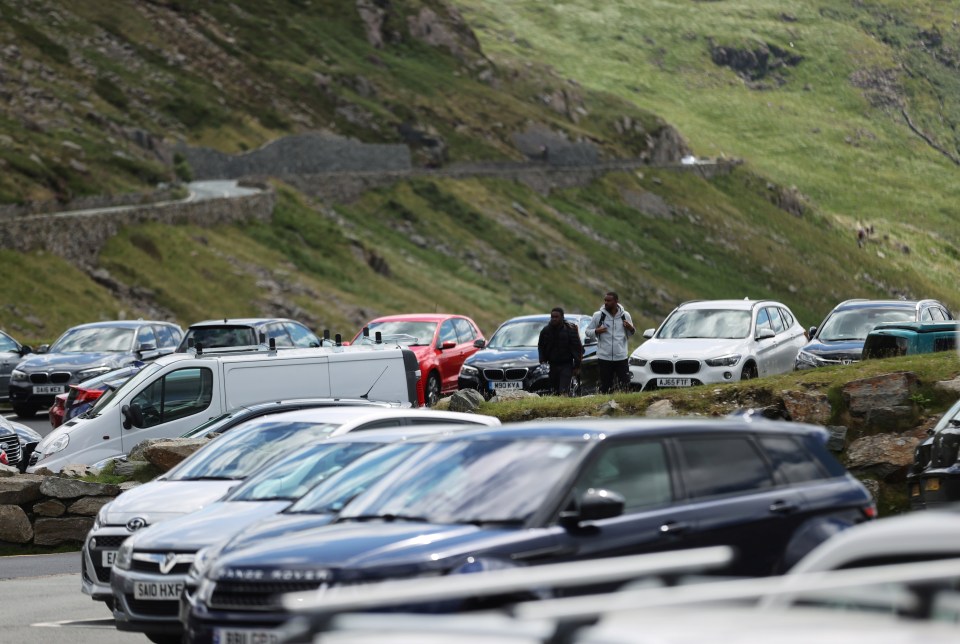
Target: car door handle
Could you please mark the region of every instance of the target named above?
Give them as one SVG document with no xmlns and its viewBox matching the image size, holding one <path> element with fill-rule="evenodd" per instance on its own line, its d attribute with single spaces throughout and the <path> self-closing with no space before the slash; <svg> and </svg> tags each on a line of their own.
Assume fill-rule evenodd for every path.
<svg viewBox="0 0 960 644">
<path fill-rule="evenodd" d="M 660 526 L 660 530 L 661 534 L 668 534 L 672 535 L 677 534 L 681 534 L 689 530 L 690 527 L 688 523 L 684 522 L 680 522 L 668 521 Z"/>
<path fill-rule="evenodd" d="M 779 500 L 772 503 L 769 508 L 769 512 L 776 514 L 789 514 L 796 511 L 799 508 L 796 504 L 781 500 Z"/>
</svg>

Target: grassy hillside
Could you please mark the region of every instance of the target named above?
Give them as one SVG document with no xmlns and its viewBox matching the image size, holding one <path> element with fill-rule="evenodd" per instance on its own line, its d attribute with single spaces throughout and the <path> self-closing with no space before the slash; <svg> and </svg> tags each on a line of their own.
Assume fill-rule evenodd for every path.
<svg viewBox="0 0 960 644">
<path fill-rule="evenodd" d="M 28 342 L 50 341 L 69 324 L 116 317 L 157 316 L 181 322 L 228 315 L 285 314 L 348 336 L 372 316 L 394 312 L 449 310 L 473 315 L 488 335 L 506 317 L 553 307 L 591 312 L 612 287 L 644 326 L 654 326 L 679 301 L 696 298 L 776 297 L 791 306 L 804 325 L 816 324 L 837 301 L 850 297 L 939 296 L 956 312 L 960 231 L 953 217 L 957 166 L 910 130 L 902 113 L 952 155 L 955 77 L 947 72 L 957 39 L 951 18 L 934 3 L 858 3 L 837 12 L 826 2 L 506 2 L 457 1 L 467 22 L 441 0 L 396 0 L 371 25 L 355 2 L 103 0 L 95 3 L 14 0 L 0 4 L 0 32 L 10 45 L 0 57 L 11 91 L 0 97 L 0 203 L 137 191 L 174 179 L 172 146 L 178 139 L 234 153 L 255 148 L 283 134 L 322 129 L 372 142 L 409 142 L 419 163 L 429 162 L 439 140 L 447 161 L 521 159 L 512 136 L 534 124 L 595 145 L 608 157 L 640 155 L 666 122 L 675 125 L 699 155 L 741 157 L 746 163 L 731 175 L 712 180 L 659 169 L 610 174 L 589 186 L 541 194 L 509 180 L 415 180 L 371 192 L 355 203 L 331 208 L 278 183 L 279 204 L 272 223 L 209 229 L 155 226 L 129 228 L 110 242 L 98 261 L 109 281 L 45 254 L 0 254 L 9 287 L 0 306 L 0 325 Z M 803 58 L 759 74 L 713 63 L 715 48 L 759 52 L 762 44 L 778 60 Z M 874 225 L 878 233 L 858 251 L 853 232 L 857 221 Z M 801 217 L 775 206 L 786 194 L 804 206 Z M 427 20 L 429 35 L 413 26 Z M 640 126 L 623 130 L 624 117 Z"/>
</svg>

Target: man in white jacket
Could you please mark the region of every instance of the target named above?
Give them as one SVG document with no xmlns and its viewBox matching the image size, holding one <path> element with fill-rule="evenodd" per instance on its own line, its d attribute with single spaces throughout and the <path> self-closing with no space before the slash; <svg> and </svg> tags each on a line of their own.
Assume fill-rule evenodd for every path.
<svg viewBox="0 0 960 644">
<path fill-rule="evenodd" d="M 630 381 L 630 374 L 628 366 L 628 340 L 636 331 L 629 313 L 620 305 L 617 293 L 611 291 L 606 293 L 604 299 L 604 307 L 593 314 L 591 321 L 585 331 L 587 339 L 597 341 L 599 388 L 600 393 L 609 393 L 614 390 L 614 379 L 618 390 L 627 388 Z"/>
</svg>

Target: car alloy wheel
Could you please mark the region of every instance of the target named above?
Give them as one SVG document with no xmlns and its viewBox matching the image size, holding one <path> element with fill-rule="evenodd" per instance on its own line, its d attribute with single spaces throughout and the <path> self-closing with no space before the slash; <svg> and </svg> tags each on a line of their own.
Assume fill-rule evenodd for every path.
<svg viewBox="0 0 960 644">
<path fill-rule="evenodd" d="M 745 365 L 742 371 L 741 380 L 745 380 L 756 379 L 758 376 L 757 368 L 754 363 L 750 363 Z"/>
<path fill-rule="evenodd" d="M 439 378 L 436 373 L 431 373 L 427 381 L 425 393 L 425 406 L 432 407 L 436 405 L 440 398 L 440 383 Z"/>
</svg>

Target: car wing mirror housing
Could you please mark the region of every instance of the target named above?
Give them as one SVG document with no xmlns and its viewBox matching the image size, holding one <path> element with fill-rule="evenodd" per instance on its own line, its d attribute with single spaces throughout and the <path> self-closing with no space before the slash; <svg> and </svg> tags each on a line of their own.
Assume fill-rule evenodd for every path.
<svg viewBox="0 0 960 644">
<path fill-rule="evenodd" d="M 131 427 L 142 428 L 144 423 L 143 413 L 138 404 L 132 404 L 130 405 L 125 405 L 121 408 L 122 422 L 124 429 L 131 429 Z"/>
<path fill-rule="evenodd" d="M 653 338 L 656 329 L 650 328 L 643 331 L 642 337 L 646 339 L 650 339 Z"/>
<path fill-rule="evenodd" d="M 610 490 L 596 488 L 592 488 L 584 492 L 575 508 L 562 512 L 560 516 L 560 524 L 570 529 L 578 526 L 583 522 L 601 520 L 619 516 L 623 513 L 625 505 L 625 498 L 618 493 Z"/>
<path fill-rule="evenodd" d="M 776 333 L 772 329 L 768 328 L 762 328 L 757 331 L 756 336 L 756 340 L 761 340 L 775 337 Z"/>
<path fill-rule="evenodd" d="M 36 349 L 36 353 L 40 354 L 47 353 L 51 345 L 47 344 L 42 344 Z"/>
<path fill-rule="evenodd" d="M 481 338 L 474 341 L 474 346 L 480 349 L 483 349 L 486 345 L 485 339 Z"/>
<path fill-rule="evenodd" d="M 34 352 L 33 348 L 29 345 L 22 345 L 19 351 L 19 355 L 22 357 Z"/>
<path fill-rule="evenodd" d="M 441 350 L 445 350 L 452 349 L 456 347 L 456 342 L 448 340 L 442 342 L 439 347 Z"/>
</svg>

